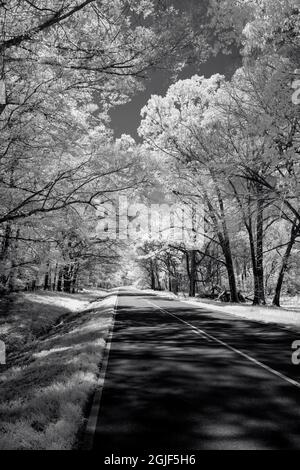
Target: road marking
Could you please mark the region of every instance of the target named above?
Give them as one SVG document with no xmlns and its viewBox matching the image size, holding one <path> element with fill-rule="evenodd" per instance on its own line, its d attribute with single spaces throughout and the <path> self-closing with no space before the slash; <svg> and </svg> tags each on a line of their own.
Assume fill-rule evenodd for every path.
<svg viewBox="0 0 300 470">
<path fill-rule="evenodd" d="M 245 353 L 231 346 L 227 343 L 215 337 L 196 327 L 190 323 L 182 319 L 176 315 L 170 312 L 148 300 L 145 301 L 159 309 L 165 313 L 175 318 L 181 322 L 190 326 L 193 330 L 197 330 L 199 335 L 203 336 L 212 341 L 214 341 L 233 352 L 264 369 L 270 373 L 280 378 L 286 382 L 300 389 L 300 383 L 293 379 L 283 374 L 276 370 L 257 360 Z"/>
<path fill-rule="evenodd" d="M 116 294 L 116 300 L 113 308 L 113 312 L 112 319 L 103 355 L 99 376 L 97 381 L 96 388 L 91 409 L 89 416 L 87 425 L 85 431 L 85 436 L 83 446 L 83 450 L 91 450 L 93 447 L 94 439 L 98 422 L 101 404 L 102 394 L 105 380 L 112 340 L 113 331 L 118 304 L 118 300 L 119 288 Z"/>
</svg>

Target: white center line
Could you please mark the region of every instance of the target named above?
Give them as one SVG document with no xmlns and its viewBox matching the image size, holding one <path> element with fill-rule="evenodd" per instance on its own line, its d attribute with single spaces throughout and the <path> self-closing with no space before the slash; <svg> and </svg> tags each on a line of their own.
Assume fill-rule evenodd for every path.
<svg viewBox="0 0 300 470">
<path fill-rule="evenodd" d="M 215 337 L 196 327 L 190 323 L 182 319 L 176 315 L 170 312 L 148 300 L 145 300 L 150 304 L 165 313 L 175 318 L 181 322 L 191 327 L 193 331 L 202 336 L 211 341 L 214 341 L 233 352 L 262 368 L 272 374 L 280 378 L 286 382 L 300 389 L 300 383 L 293 379 L 283 374 L 276 370 L 257 360 L 245 353 L 231 346 L 227 343 Z"/>
</svg>

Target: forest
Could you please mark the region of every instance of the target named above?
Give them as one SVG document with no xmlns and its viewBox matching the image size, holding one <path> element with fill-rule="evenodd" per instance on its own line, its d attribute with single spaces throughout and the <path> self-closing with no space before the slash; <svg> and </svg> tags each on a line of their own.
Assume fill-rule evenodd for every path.
<svg viewBox="0 0 300 470">
<path fill-rule="evenodd" d="M 239 303 L 247 301 L 257 305 L 269 303 L 279 307 L 282 296 L 297 296 L 300 292 L 300 167 L 299 163 L 300 137 L 299 112 L 300 96 L 300 3 L 295 0 L 210 0 L 183 2 L 194 6 L 190 9 L 178 0 L 11 0 L 0 5 L 0 199 L 0 296 L 17 291 L 47 290 L 74 293 L 86 288 L 129 285 Z M 130 237 L 120 237 L 120 219 L 116 221 L 116 237 L 107 236 L 110 208 L 118 208 L 121 196 L 135 204 L 192 207 L 203 207 L 204 219 L 200 228 L 202 242 L 198 245 L 166 239 L 160 233 L 142 232 L 139 211 L 124 215 L 132 228 Z M 151 95 L 140 109 L 140 123 L 135 137 L 126 133 L 117 136 L 110 116 L 145 91 L 154 73 L 169 74 L 169 86 L 165 93 Z M 203 65 L 219 57 L 232 58 L 230 71 L 203 75 Z M 96 227 L 104 226 L 104 236 Z"/>
</svg>

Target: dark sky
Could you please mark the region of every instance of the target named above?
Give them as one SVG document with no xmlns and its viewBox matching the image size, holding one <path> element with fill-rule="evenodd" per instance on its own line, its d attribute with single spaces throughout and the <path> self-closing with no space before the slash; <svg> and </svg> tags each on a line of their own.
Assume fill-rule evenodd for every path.
<svg viewBox="0 0 300 470">
<path fill-rule="evenodd" d="M 137 129 L 140 123 L 140 112 L 142 108 L 147 102 L 152 94 L 164 95 L 167 90 L 172 83 L 171 78 L 171 74 L 166 71 L 157 71 L 152 73 L 151 77 L 145 83 L 145 90 L 134 96 L 130 102 L 116 108 L 111 111 L 111 124 L 115 134 L 115 137 L 119 137 L 123 133 L 132 135 L 136 139 L 138 138 L 137 133 Z M 237 67 L 240 62 L 239 54 L 235 53 L 231 55 L 220 55 L 210 59 L 205 63 L 185 68 L 180 75 L 179 79 L 189 78 L 196 74 L 208 77 L 216 73 L 220 73 L 226 75 L 227 77 L 232 75 L 233 71 Z M 180 11 L 186 11 L 192 17 L 196 27 L 198 23 L 205 18 L 205 12 L 208 4 L 208 0 L 163 0 L 173 5 Z"/>
<path fill-rule="evenodd" d="M 164 95 L 171 84 L 171 74 L 166 71 L 157 71 L 152 73 L 151 78 L 145 82 L 145 90 L 135 95 L 129 103 L 119 106 L 112 110 L 110 114 L 112 127 L 114 129 L 115 137 L 119 137 L 123 133 L 132 135 L 137 140 L 137 131 L 141 120 L 140 113 L 141 109 L 148 101 L 152 94 Z M 231 55 L 220 55 L 211 59 L 197 67 L 190 66 L 181 72 L 179 79 L 189 78 L 196 74 L 203 75 L 207 78 L 216 73 L 220 73 L 230 77 L 240 60 L 237 54 Z"/>
</svg>

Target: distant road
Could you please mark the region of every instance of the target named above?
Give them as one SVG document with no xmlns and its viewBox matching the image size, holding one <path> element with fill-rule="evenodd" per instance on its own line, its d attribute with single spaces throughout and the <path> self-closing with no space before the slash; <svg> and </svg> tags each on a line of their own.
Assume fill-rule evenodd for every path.
<svg viewBox="0 0 300 470">
<path fill-rule="evenodd" d="M 170 300 L 136 290 L 123 288 L 119 290 L 115 320 L 94 443 L 94 450 L 116 451 L 122 449 L 158 450 L 247 449 L 300 449 L 300 366 L 291 365 L 291 343 L 300 338 L 300 333 L 276 326 L 247 321 L 226 314 L 218 313 L 175 300 Z"/>
</svg>

